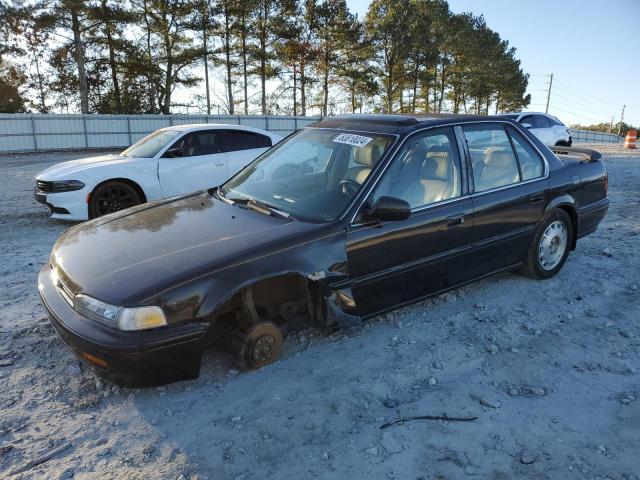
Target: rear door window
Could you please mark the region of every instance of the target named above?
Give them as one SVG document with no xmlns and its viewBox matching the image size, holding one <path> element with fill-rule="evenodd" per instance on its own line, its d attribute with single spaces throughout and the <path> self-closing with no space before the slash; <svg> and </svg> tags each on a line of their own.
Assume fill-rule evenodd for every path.
<svg viewBox="0 0 640 480">
<path fill-rule="evenodd" d="M 272 146 L 271 138 L 265 135 L 247 131 L 235 130 L 224 130 L 223 134 L 224 150 L 228 152 L 259 148 L 266 148 Z"/>
<path fill-rule="evenodd" d="M 550 123 L 548 118 L 544 116 L 540 115 L 534 115 L 534 128 L 548 128 L 550 127 Z"/>
<path fill-rule="evenodd" d="M 513 184 L 520 182 L 520 174 L 516 157 L 503 125 L 491 124 L 464 125 L 463 130 L 471 158 L 474 183 L 476 193 Z"/>
</svg>

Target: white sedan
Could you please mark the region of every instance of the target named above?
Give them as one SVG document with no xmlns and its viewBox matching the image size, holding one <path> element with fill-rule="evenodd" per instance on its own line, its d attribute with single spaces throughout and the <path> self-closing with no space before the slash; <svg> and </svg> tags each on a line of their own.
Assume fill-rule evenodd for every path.
<svg viewBox="0 0 640 480">
<path fill-rule="evenodd" d="M 282 136 L 263 130 L 246 126 L 219 124 L 195 124 L 175 126 L 160 129 L 144 138 L 121 153 L 75 160 L 57 164 L 39 173 L 36 177 L 35 199 L 49 207 L 53 218 L 75 221 L 82 221 L 150 201 L 171 197 L 219 185 L 236 173 L 262 153 L 281 140 Z"/>
</svg>

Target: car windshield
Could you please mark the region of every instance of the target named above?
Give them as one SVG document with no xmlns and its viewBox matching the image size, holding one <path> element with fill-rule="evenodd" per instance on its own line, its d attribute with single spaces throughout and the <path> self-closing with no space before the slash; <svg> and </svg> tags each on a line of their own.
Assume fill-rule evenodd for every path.
<svg viewBox="0 0 640 480">
<path fill-rule="evenodd" d="M 159 130 L 143 138 L 127 149 L 121 154 L 125 156 L 143 158 L 150 158 L 154 156 L 169 143 L 173 141 L 180 132 L 179 130 Z"/>
<path fill-rule="evenodd" d="M 220 193 L 228 199 L 239 202 L 253 200 L 304 220 L 315 221 L 331 221 L 338 217 L 367 178 L 376 164 L 393 142 L 394 136 L 329 129 L 306 128 L 265 153 L 221 188 Z"/>
</svg>

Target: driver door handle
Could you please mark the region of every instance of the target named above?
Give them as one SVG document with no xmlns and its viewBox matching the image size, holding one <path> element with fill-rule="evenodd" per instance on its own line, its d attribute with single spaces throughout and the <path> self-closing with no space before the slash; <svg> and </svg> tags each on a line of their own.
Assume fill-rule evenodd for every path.
<svg viewBox="0 0 640 480">
<path fill-rule="evenodd" d="M 461 214 L 460 215 L 456 215 L 448 217 L 447 216 L 446 222 L 447 220 L 447 226 L 453 226 L 461 224 L 465 223 L 464 222 L 464 216 L 465 215 Z"/>
</svg>

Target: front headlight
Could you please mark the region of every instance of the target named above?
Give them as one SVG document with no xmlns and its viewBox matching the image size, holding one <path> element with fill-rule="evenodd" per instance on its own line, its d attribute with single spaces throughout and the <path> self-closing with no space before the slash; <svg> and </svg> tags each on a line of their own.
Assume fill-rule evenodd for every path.
<svg viewBox="0 0 640 480">
<path fill-rule="evenodd" d="M 110 327 L 126 331 L 143 330 L 162 326 L 167 324 L 166 318 L 161 308 L 154 306 L 135 307 L 129 308 L 114 306 L 83 294 L 79 294 L 74 297 L 73 308 L 80 314 Z"/>
<path fill-rule="evenodd" d="M 118 328 L 121 330 L 131 331 L 132 330 L 141 330 L 153 328 L 165 325 L 167 324 L 166 318 L 161 308 L 154 306 L 145 306 L 147 307 L 124 308 L 120 308 L 120 314 L 118 318 Z"/>
<path fill-rule="evenodd" d="M 56 193 L 74 191 L 83 189 L 85 187 L 84 183 L 78 180 L 47 181 L 45 180 L 37 180 L 36 182 L 39 190 L 44 193 Z"/>
</svg>

